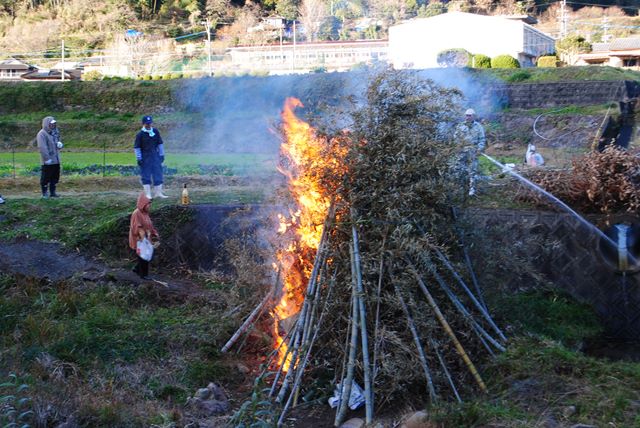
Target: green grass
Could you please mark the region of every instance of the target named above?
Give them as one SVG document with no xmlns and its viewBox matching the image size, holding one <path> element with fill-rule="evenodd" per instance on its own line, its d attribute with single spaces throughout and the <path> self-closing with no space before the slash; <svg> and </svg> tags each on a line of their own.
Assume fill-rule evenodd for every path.
<svg viewBox="0 0 640 428">
<path fill-rule="evenodd" d="M 165 166 L 171 169 L 171 174 L 188 175 L 202 173 L 245 176 L 250 175 L 263 175 L 275 172 L 276 157 L 264 154 L 214 154 L 192 153 L 167 153 L 166 157 Z M 122 166 L 132 167 L 131 173 L 136 174 L 136 162 L 133 152 L 101 152 L 94 151 L 88 152 L 66 152 L 62 152 L 62 174 L 87 173 L 101 176 L 103 160 L 112 171 L 115 167 Z M 40 167 L 40 155 L 35 152 L 15 152 L 15 158 L 13 153 L 0 152 L 0 177 L 13 176 L 13 167 L 15 162 L 16 175 L 39 175 Z M 89 169 L 85 173 L 84 169 Z M 113 176 L 113 172 L 108 173 Z"/>
<path fill-rule="evenodd" d="M 509 83 L 538 83 L 564 81 L 583 81 L 606 80 L 640 80 L 640 72 L 632 70 L 628 70 L 612 67 L 588 66 L 573 66 L 569 67 L 547 68 L 505 69 L 474 69 L 470 72 L 489 77 L 493 77 Z"/>
<path fill-rule="evenodd" d="M 573 105 L 561 107 L 543 108 L 537 108 L 525 110 L 515 110 L 507 108 L 502 110 L 505 113 L 509 113 L 528 116 L 537 116 L 542 114 L 559 116 L 566 115 L 604 115 L 609 108 L 610 104 L 601 104 L 595 105 L 581 106 Z M 617 104 L 613 104 L 610 113 L 614 114 L 618 112 Z"/>
</svg>

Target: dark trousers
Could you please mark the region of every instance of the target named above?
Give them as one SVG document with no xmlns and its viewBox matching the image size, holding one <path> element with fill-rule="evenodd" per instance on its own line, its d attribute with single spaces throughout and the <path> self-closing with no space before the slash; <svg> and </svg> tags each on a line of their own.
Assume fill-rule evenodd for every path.
<svg viewBox="0 0 640 428">
<path fill-rule="evenodd" d="M 40 182 L 42 189 L 43 194 L 45 194 L 49 185 L 51 194 L 55 194 L 55 187 L 59 180 L 60 174 L 60 164 L 54 164 L 50 165 L 42 165 Z"/>
<path fill-rule="evenodd" d="M 143 153 L 143 161 L 140 169 L 141 181 L 143 185 L 148 185 L 152 184 L 152 178 L 153 180 L 153 185 L 157 186 L 163 183 L 163 174 L 162 165 L 159 156 L 145 156 Z"/>
<path fill-rule="evenodd" d="M 138 256 L 137 257 L 137 264 L 134 269 L 134 273 L 135 272 L 142 278 L 147 277 L 149 274 L 149 261 L 147 261 Z"/>
</svg>

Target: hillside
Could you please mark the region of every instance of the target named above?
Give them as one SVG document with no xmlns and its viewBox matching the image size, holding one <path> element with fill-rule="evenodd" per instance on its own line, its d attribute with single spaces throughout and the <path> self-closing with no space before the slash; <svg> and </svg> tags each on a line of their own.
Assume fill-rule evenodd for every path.
<svg viewBox="0 0 640 428">
<path fill-rule="evenodd" d="M 539 18 L 539 28 L 553 34 L 559 30 L 558 17 L 559 2 L 540 0 L 532 2 L 500 1 L 461 0 L 440 3 L 423 0 L 398 1 L 364 0 L 341 2 L 322 0 L 264 0 L 252 2 L 224 0 L 102 0 L 95 1 L 77 0 L 25 0 L 13 1 L 1 0 L 0 5 L 0 51 L 5 56 L 18 56 L 39 64 L 60 57 L 61 41 L 65 41 L 66 57 L 77 60 L 103 53 L 104 49 L 116 49 L 118 41 L 131 29 L 142 33 L 149 39 L 174 39 L 179 42 L 203 42 L 206 38 L 204 20 L 208 18 L 212 24 L 214 47 L 223 51 L 226 46 L 240 44 L 260 44 L 278 41 L 279 32 L 249 31 L 258 25 L 262 17 L 276 15 L 297 19 L 304 29 L 299 35 L 299 39 L 330 40 L 386 38 L 390 25 L 406 19 L 431 16 L 448 11 L 459 10 L 484 14 L 516 14 L 527 13 Z M 617 38 L 637 34 L 637 17 L 639 8 L 634 1 L 599 0 L 593 1 L 569 2 L 568 20 L 570 33 L 579 33 L 596 42 L 603 37 L 602 15 L 609 18 L 606 33 Z M 285 39 L 291 36 L 285 31 Z"/>
</svg>

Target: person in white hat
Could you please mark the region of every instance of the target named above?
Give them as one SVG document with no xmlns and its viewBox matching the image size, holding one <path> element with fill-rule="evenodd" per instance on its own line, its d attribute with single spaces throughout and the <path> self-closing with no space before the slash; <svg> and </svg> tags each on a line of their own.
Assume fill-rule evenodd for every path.
<svg viewBox="0 0 640 428">
<path fill-rule="evenodd" d="M 476 180 L 478 165 L 477 155 L 485 149 L 486 143 L 486 139 L 484 130 L 482 126 L 476 119 L 476 114 L 474 110 L 470 108 L 465 111 L 465 120 L 457 126 L 454 135 L 455 143 L 461 146 L 461 153 L 458 166 L 460 175 L 466 183 L 466 177 L 468 177 L 468 195 L 473 196 L 476 192 Z"/>
</svg>

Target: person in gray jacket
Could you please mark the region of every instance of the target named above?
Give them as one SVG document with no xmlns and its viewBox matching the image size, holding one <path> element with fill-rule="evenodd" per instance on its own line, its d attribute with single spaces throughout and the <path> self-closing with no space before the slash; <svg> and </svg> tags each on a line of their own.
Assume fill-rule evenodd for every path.
<svg viewBox="0 0 640 428">
<path fill-rule="evenodd" d="M 58 197 L 56 190 L 56 186 L 59 180 L 60 174 L 60 157 L 59 152 L 63 145 L 58 139 L 56 131 L 56 121 L 52 116 L 46 116 L 42 122 L 42 128 L 38 133 L 36 139 L 41 158 L 41 165 L 42 165 L 40 182 L 42 191 L 42 198 L 53 197 Z"/>
</svg>

